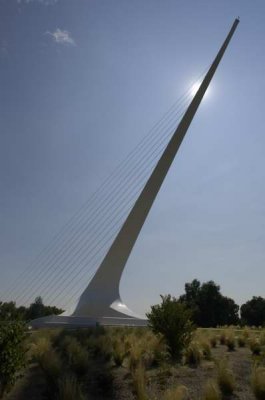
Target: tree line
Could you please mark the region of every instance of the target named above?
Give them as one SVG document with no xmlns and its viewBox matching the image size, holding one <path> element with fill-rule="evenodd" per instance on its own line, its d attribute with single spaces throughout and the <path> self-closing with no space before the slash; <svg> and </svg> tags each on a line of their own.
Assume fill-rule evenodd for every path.
<svg viewBox="0 0 265 400">
<path fill-rule="evenodd" d="M 5 321 L 22 321 L 27 322 L 34 319 L 50 315 L 56 315 L 60 314 L 64 311 L 54 306 L 48 306 L 44 305 L 41 297 L 40 296 L 35 299 L 36 300 L 27 307 L 21 306 L 17 307 L 15 302 L 11 301 L 11 302 L 0 302 L 0 322 Z"/>
<path fill-rule="evenodd" d="M 199 280 L 195 279 L 191 282 L 185 284 L 185 293 L 178 298 L 178 301 L 185 304 L 192 314 L 192 319 L 195 325 L 201 327 L 214 327 L 228 325 L 232 325 L 265 326 L 265 298 L 254 296 L 240 307 L 235 302 L 233 299 L 225 296 L 221 294 L 220 286 L 211 280 L 202 284 Z M 13 320 L 29 321 L 33 319 L 50 315 L 57 315 L 64 311 L 54 306 L 48 306 L 44 305 L 41 297 L 37 297 L 33 303 L 28 307 L 17 307 L 15 302 L 0 302 L 0 321 Z"/>
<path fill-rule="evenodd" d="M 185 293 L 179 297 L 179 301 L 186 304 L 186 306 L 192 311 L 192 319 L 195 324 L 200 327 L 214 327 L 228 325 L 232 325 L 265 326 L 265 298 L 254 296 L 240 307 L 235 302 L 233 299 L 222 295 L 220 288 L 221 287 L 211 280 L 201 284 L 199 280 L 195 279 L 191 282 L 185 284 Z"/>
</svg>

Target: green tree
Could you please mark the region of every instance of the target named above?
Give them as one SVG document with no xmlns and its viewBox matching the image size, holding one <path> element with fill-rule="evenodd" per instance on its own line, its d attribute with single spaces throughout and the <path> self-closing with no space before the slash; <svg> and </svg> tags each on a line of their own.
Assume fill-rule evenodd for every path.
<svg viewBox="0 0 265 400">
<path fill-rule="evenodd" d="M 202 327 L 215 327 L 218 325 L 229 325 L 238 323 L 239 319 L 238 315 L 239 307 L 234 301 L 233 299 L 223 296 L 220 291 L 220 286 L 213 281 L 209 281 L 202 284 L 197 280 L 195 279 L 190 283 L 185 283 L 185 295 L 180 296 L 179 300 L 187 305 L 192 312 L 192 318 L 195 324 Z"/>
<path fill-rule="evenodd" d="M 265 324 L 265 298 L 253 296 L 251 300 L 247 301 L 246 303 L 242 305 L 240 310 L 241 314 L 242 323 L 251 326 L 264 326 Z"/>
<path fill-rule="evenodd" d="M 21 322 L 6 322 L 0 324 L 0 397 L 2 397 L 4 393 L 10 389 L 15 382 L 18 377 L 21 370 L 25 365 L 25 349 L 24 345 L 25 333 L 25 325 Z"/>
<path fill-rule="evenodd" d="M 191 311 L 187 309 L 186 305 L 178 301 L 176 298 L 167 295 L 161 297 L 163 303 L 151 306 L 151 312 L 146 314 L 149 321 L 149 325 L 155 334 L 162 334 L 167 345 L 169 353 L 173 359 L 179 361 L 181 358 L 183 350 L 187 347 L 191 340 L 194 329 L 194 326 L 191 321 Z"/>
</svg>

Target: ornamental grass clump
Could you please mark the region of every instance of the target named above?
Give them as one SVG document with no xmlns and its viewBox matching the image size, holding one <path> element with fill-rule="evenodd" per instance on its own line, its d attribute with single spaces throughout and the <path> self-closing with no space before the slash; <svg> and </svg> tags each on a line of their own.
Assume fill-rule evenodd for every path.
<svg viewBox="0 0 265 400">
<path fill-rule="evenodd" d="M 189 398 L 189 393 L 187 387 L 183 385 L 181 385 L 174 388 L 167 389 L 164 394 L 162 398 L 164 400 L 188 400 Z"/>
<path fill-rule="evenodd" d="M 137 366 L 137 367 L 132 373 L 132 379 L 133 389 L 137 400 L 148 400 L 147 390 L 146 385 L 147 387 L 147 381 L 146 372 L 143 366 L 141 364 Z"/>
<path fill-rule="evenodd" d="M 217 383 L 214 381 L 208 381 L 205 386 L 203 391 L 203 395 L 202 400 L 221 400 L 222 398 L 220 390 Z"/>
<path fill-rule="evenodd" d="M 223 395 L 232 395 L 235 389 L 235 379 L 232 370 L 228 367 L 228 363 L 226 359 L 222 359 L 217 365 L 218 372 L 217 379 L 218 385 Z"/>
<path fill-rule="evenodd" d="M 212 348 L 216 348 L 217 344 L 217 336 L 215 335 L 213 336 L 211 336 L 210 339 L 210 343 Z"/>
<path fill-rule="evenodd" d="M 211 346 L 210 345 L 208 341 L 205 340 L 200 342 L 200 346 L 202 350 L 203 358 L 206 360 L 211 360 L 212 358 Z"/>
<path fill-rule="evenodd" d="M 236 346 L 235 337 L 233 333 L 231 332 L 227 335 L 226 340 L 226 344 L 228 351 L 234 351 Z"/>
<path fill-rule="evenodd" d="M 193 367 L 198 367 L 201 363 L 203 356 L 202 352 L 197 342 L 192 342 L 186 349 L 184 353 L 185 363 Z"/>
<path fill-rule="evenodd" d="M 57 400 L 85 400 L 85 398 L 82 392 L 80 385 L 77 380 L 74 376 L 65 376 L 58 381 L 58 395 Z"/>
<path fill-rule="evenodd" d="M 65 346 L 65 355 L 71 369 L 79 375 L 83 375 L 87 372 L 88 366 L 88 353 L 85 348 L 81 346 L 77 339 L 73 337 L 69 337 Z"/>
<path fill-rule="evenodd" d="M 244 336 L 242 335 L 240 336 L 239 336 L 237 340 L 238 346 L 238 347 L 242 348 L 246 346 L 246 340 Z"/>
<path fill-rule="evenodd" d="M 220 335 L 220 339 L 219 337 L 220 343 L 221 345 L 225 345 L 226 344 L 226 340 L 227 336 L 225 331 L 222 331 Z"/>
<path fill-rule="evenodd" d="M 254 337 L 249 340 L 249 346 L 251 351 L 253 355 L 260 355 L 262 349 L 259 341 L 257 338 Z"/>
<path fill-rule="evenodd" d="M 124 342 L 116 339 L 113 343 L 113 348 L 112 352 L 113 360 L 116 366 L 118 367 L 122 366 L 122 365 L 127 353 L 125 347 Z"/>
<path fill-rule="evenodd" d="M 261 366 L 254 366 L 252 371 L 251 382 L 251 387 L 255 396 L 256 400 L 265 400 L 265 367 Z"/>
</svg>

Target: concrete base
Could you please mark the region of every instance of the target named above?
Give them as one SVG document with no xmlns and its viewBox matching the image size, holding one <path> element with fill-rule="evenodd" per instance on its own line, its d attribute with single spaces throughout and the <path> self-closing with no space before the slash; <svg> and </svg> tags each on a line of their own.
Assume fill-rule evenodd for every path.
<svg viewBox="0 0 265 400">
<path fill-rule="evenodd" d="M 147 326 L 148 321 L 145 319 L 141 319 L 129 317 L 93 317 L 61 316 L 53 315 L 49 316 L 40 318 L 34 320 L 29 323 L 29 326 L 34 329 L 45 328 L 62 328 L 71 329 L 91 327 L 99 326 L 119 326 L 138 327 L 142 327 Z"/>
<path fill-rule="evenodd" d="M 77 315 L 76 312 L 65 312 L 60 315 L 53 315 L 32 320 L 29 324 L 30 327 L 34 329 L 47 328 L 58 328 L 58 327 L 71 329 L 100 326 L 141 326 L 147 326 L 148 320 L 137 315 L 133 312 L 124 304 L 120 298 L 109 306 L 100 308 L 98 305 L 96 312 L 91 305 L 88 304 L 86 312 L 82 315 Z"/>
</svg>

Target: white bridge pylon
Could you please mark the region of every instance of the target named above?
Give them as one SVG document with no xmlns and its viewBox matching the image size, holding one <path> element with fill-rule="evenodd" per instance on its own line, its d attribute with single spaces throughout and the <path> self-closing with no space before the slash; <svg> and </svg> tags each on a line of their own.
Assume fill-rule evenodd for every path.
<svg viewBox="0 0 265 400">
<path fill-rule="evenodd" d="M 59 316 L 51 316 L 41 318 L 31 321 L 30 326 L 35 327 L 59 326 L 80 327 L 89 326 L 98 324 L 107 325 L 131 325 L 142 326 L 146 325 L 147 321 L 136 315 L 122 302 L 119 290 L 120 280 L 127 261 L 155 199 L 189 127 L 207 89 L 231 39 L 240 20 L 236 18 L 225 40 L 196 93 L 170 140 L 127 218 L 94 276 L 82 294 L 75 309 L 71 314 L 66 312 Z"/>
</svg>

